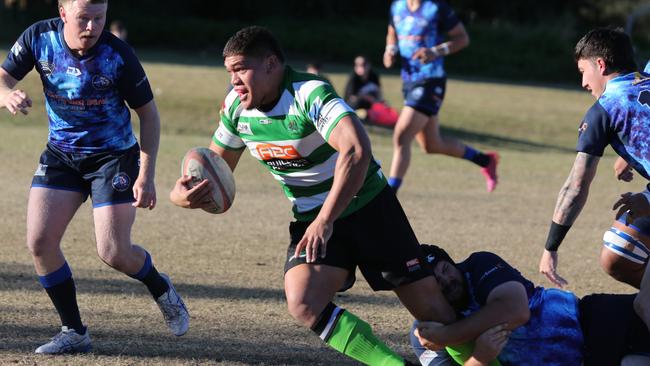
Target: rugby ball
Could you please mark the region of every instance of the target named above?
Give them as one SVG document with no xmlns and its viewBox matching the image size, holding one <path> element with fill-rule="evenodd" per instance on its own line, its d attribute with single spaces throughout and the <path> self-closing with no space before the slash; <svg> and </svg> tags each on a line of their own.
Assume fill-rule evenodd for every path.
<svg viewBox="0 0 650 366">
<path fill-rule="evenodd" d="M 235 181 L 231 169 L 223 159 L 217 154 L 208 148 L 204 147 L 196 147 L 189 150 L 183 158 L 181 174 L 192 177 L 190 184 L 190 188 L 199 183 L 204 179 L 209 180 L 212 187 L 211 206 L 207 208 L 203 208 L 204 211 L 214 214 L 222 213 L 228 210 L 232 205 L 235 195 Z"/>
</svg>

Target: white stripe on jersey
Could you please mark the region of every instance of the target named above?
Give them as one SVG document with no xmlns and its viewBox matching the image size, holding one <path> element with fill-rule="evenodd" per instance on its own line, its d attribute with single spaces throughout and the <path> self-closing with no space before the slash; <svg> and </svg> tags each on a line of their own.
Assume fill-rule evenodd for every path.
<svg viewBox="0 0 650 366">
<path fill-rule="evenodd" d="M 338 157 L 338 153 L 335 153 L 324 162 L 307 170 L 301 170 L 303 171 L 289 173 L 282 175 L 272 173 L 273 177 L 280 182 L 287 185 L 306 187 L 320 183 L 333 177 L 334 173 L 334 169 L 336 165 L 336 161 Z M 332 174 L 323 174 L 330 172 Z"/>
<path fill-rule="evenodd" d="M 227 146 L 233 149 L 240 149 L 245 146 L 244 142 L 239 136 L 235 135 L 229 131 L 221 122 L 214 134 L 214 138 L 218 141 Z"/>
<path fill-rule="evenodd" d="M 322 205 L 326 198 L 329 193 L 329 189 L 328 191 L 317 194 L 312 196 L 295 198 L 296 197 L 288 197 L 291 202 L 296 206 L 298 212 L 306 212 L 318 207 Z"/>
<path fill-rule="evenodd" d="M 263 118 L 276 116 L 287 115 L 296 115 L 293 106 L 294 98 L 286 88 L 283 92 L 281 97 L 277 103 L 272 110 L 267 112 L 263 112 L 257 109 L 246 110 L 242 110 L 240 117 L 244 117 Z"/>
</svg>

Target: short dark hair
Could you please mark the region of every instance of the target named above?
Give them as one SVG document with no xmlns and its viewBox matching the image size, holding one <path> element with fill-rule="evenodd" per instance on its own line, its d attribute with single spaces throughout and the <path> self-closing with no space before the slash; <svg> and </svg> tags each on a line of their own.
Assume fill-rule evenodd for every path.
<svg viewBox="0 0 650 366">
<path fill-rule="evenodd" d="M 283 64 L 285 61 L 285 57 L 279 42 L 271 32 L 267 28 L 259 26 L 250 26 L 240 30 L 231 37 L 227 42 L 223 50 L 223 58 L 238 55 L 249 56 L 262 58 L 271 55 L 275 55 Z"/>
<path fill-rule="evenodd" d="M 68 3 L 75 0 L 58 0 L 58 7 L 62 7 L 66 5 Z M 108 3 L 108 0 L 90 0 L 88 1 L 92 4 L 99 4 Z"/>
<path fill-rule="evenodd" d="M 576 62 L 582 59 L 589 59 L 602 58 L 605 62 L 607 68 L 607 72 L 632 72 L 637 70 L 637 66 L 634 57 L 634 51 L 630 37 L 620 28 L 606 27 L 608 28 L 597 28 L 590 31 L 580 39 L 575 48 L 574 58 Z"/>
<path fill-rule="evenodd" d="M 427 244 L 421 244 L 421 249 L 426 261 L 431 265 L 431 268 L 434 268 L 439 262 L 444 261 L 448 262 L 453 265 L 455 265 L 455 263 L 449 255 L 445 250 L 435 245 Z"/>
</svg>

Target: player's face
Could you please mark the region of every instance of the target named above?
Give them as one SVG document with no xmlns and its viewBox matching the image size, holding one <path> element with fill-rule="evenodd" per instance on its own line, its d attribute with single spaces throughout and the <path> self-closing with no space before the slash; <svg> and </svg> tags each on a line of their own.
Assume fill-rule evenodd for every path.
<svg viewBox="0 0 650 366">
<path fill-rule="evenodd" d="M 580 59 L 577 64 L 579 72 L 582 74 L 582 87 L 591 92 L 592 95 L 597 99 L 604 93 L 607 80 L 604 75 L 604 63 L 600 62 L 599 59 L 595 60 L 591 59 Z"/>
<path fill-rule="evenodd" d="M 107 3 L 99 4 L 94 4 L 84 0 L 73 0 L 59 8 L 60 15 L 65 24 L 64 29 L 65 41 L 71 49 L 84 51 L 93 47 L 97 42 L 103 30 L 106 21 Z"/>
<path fill-rule="evenodd" d="M 461 272 L 457 267 L 446 261 L 439 261 L 434 268 L 434 274 L 441 288 L 443 294 L 447 300 L 454 308 L 458 309 L 463 308 L 468 296 L 467 293 L 465 280 Z"/>
<path fill-rule="evenodd" d="M 268 58 L 249 57 L 241 55 L 226 56 L 224 64 L 231 77 L 231 83 L 235 92 L 239 95 L 242 106 L 246 109 L 252 109 L 260 107 L 269 101 L 271 95 L 278 86 L 273 86 L 270 79 L 271 69 L 268 62 Z"/>
</svg>

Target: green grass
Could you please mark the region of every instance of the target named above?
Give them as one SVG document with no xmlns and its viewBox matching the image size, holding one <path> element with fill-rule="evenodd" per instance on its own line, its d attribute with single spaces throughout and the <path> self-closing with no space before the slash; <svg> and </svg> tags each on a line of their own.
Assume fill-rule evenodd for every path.
<svg viewBox="0 0 650 366">
<path fill-rule="evenodd" d="M 140 211 L 133 232 L 134 241 L 149 249 L 159 270 L 169 273 L 192 313 L 190 333 L 180 339 L 169 335 L 154 304 L 142 285 L 106 267 L 95 254 L 91 215 L 88 203 L 82 207 L 66 232 L 62 245 L 76 278 L 82 315 L 94 340 L 93 354 L 70 357 L 33 357 L 33 349 L 56 332 L 57 316 L 36 279 L 24 242 L 26 199 L 31 178 L 47 135 L 41 88 L 34 72 L 20 86 L 33 96 L 35 106 L 29 116 L 12 117 L 0 109 L 0 175 L 3 243 L 0 258 L 0 364 L 191 365 L 355 365 L 326 347 L 308 330 L 298 326 L 288 315 L 284 302 L 282 270 L 288 237 L 287 224 L 290 219 L 290 205 L 273 179 L 251 157 L 243 157 L 236 172 L 237 194 L 232 210 L 222 215 L 179 209 L 166 198 L 178 175 L 181 157 L 189 147 L 207 145 L 217 124 L 217 112 L 226 89 L 227 76 L 222 67 L 184 65 L 158 62 L 144 64 L 153 86 L 164 126 L 157 172 L 158 207 L 152 211 Z M 441 117 L 445 132 L 460 137 L 479 148 L 501 152 L 500 185 L 494 193 L 486 194 L 483 179 L 474 165 L 456 159 L 413 153 L 412 165 L 399 197 L 420 241 L 442 245 L 458 260 L 479 249 L 497 252 L 539 285 L 549 285 L 536 271 L 557 194 L 572 164 L 578 122 L 593 101 L 589 95 L 576 89 L 527 86 L 451 79 Z M 620 192 L 643 189 L 642 178 L 630 184 L 618 183 L 612 174 L 613 155 L 610 151 L 601 161 L 601 170 L 592 187 L 589 202 L 560 250 L 560 273 L 570 281 L 569 289 L 580 295 L 595 292 L 633 292 L 631 288 L 612 280 L 597 265 L 602 235 L 614 218 L 610 207 Z M 372 293 L 360 275 L 356 286 L 335 301 L 367 320 L 389 345 L 410 358 L 407 334 L 411 318 L 391 293 Z M 370 129 L 373 151 L 387 171 L 391 158 L 391 135 L 382 129 Z M 400 83 L 395 75 L 383 78 L 385 96 L 393 106 L 400 106 Z M 345 74 L 331 72 L 330 77 L 338 90 L 342 90 Z"/>
</svg>

